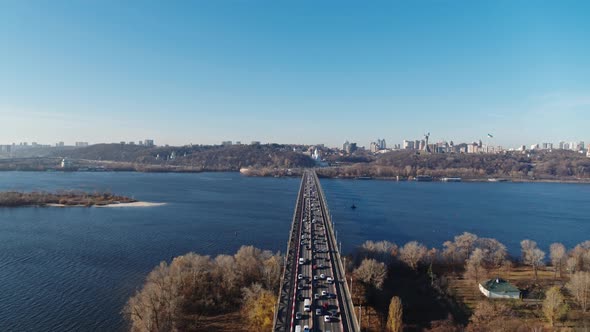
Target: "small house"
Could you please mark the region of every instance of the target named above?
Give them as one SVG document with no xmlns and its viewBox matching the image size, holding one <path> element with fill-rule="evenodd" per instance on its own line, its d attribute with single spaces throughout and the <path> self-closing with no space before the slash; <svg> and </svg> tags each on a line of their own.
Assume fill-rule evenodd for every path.
<svg viewBox="0 0 590 332">
<path fill-rule="evenodd" d="M 495 278 L 486 281 L 479 284 L 479 288 L 482 293 L 487 297 L 493 299 L 520 299 L 520 290 L 516 287 L 505 280 L 499 278 Z"/>
</svg>

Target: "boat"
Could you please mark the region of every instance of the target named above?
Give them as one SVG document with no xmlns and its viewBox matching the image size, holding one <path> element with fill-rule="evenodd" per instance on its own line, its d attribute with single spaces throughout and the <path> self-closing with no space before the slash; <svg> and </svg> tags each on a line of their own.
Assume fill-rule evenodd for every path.
<svg viewBox="0 0 590 332">
<path fill-rule="evenodd" d="M 356 209 L 356 204 L 355 206 L 354 202 L 350 208 L 352 209 Z"/>
<path fill-rule="evenodd" d="M 419 182 L 431 182 L 433 180 L 432 176 L 426 175 L 419 175 L 414 178 L 414 181 Z"/>
<path fill-rule="evenodd" d="M 445 177 L 440 180 L 443 182 L 462 182 L 462 178 L 458 177 Z"/>
<path fill-rule="evenodd" d="M 489 177 L 488 182 L 505 182 L 509 181 L 507 179 L 495 178 L 490 178 Z"/>
</svg>

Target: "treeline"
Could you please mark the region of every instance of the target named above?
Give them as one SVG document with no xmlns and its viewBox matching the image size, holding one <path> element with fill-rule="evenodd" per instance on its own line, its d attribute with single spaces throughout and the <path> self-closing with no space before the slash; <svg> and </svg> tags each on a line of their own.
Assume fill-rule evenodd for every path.
<svg viewBox="0 0 590 332">
<path fill-rule="evenodd" d="M 490 177 L 502 177 L 520 179 L 569 179 L 573 178 L 590 179 L 590 159 L 584 155 L 571 151 L 558 151 L 548 152 L 537 152 L 526 155 L 519 152 L 511 152 L 504 154 L 418 154 L 412 151 L 397 151 L 370 157 L 364 157 L 367 161 L 344 166 L 340 166 L 318 170 L 318 174 L 327 177 L 347 177 L 352 178 L 362 176 L 385 177 L 413 177 L 419 175 L 430 175 L 436 177 L 459 177 L 476 179 Z"/>
<path fill-rule="evenodd" d="M 45 206 L 50 204 L 73 205 L 93 206 L 94 205 L 105 205 L 119 203 L 125 203 L 136 202 L 136 200 L 128 197 L 115 195 L 110 193 L 88 193 L 76 191 L 63 191 L 58 193 L 42 192 L 0 192 L 0 207 L 36 206 Z"/>
<path fill-rule="evenodd" d="M 60 151 L 58 156 L 76 159 L 111 161 L 133 163 L 137 168 L 146 167 L 141 165 L 149 165 L 155 170 L 167 171 L 169 167 L 195 171 L 238 171 L 242 168 L 250 167 L 259 168 L 269 167 L 274 168 L 311 167 L 315 164 L 310 157 L 301 153 L 294 152 L 290 146 L 277 144 L 255 145 L 209 146 L 154 147 L 149 147 L 134 145 L 108 144 L 99 144 L 68 151 Z"/>
<path fill-rule="evenodd" d="M 123 313 L 129 323 L 130 331 L 140 332 L 155 331 L 200 331 L 206 329 L 206 317 L 231 313 L 242 309 L 241 318 L 243 325 L 264 330 L 271 330 L 283 263 L 283 256 L 249 246 L 243 246 L 233 255 L 220 255 L 214 258 L 191 253 L 174 258 L 170 264 L 162 262 L 149 274 L 143 287 L 127 301 Z"/>
<path fill-rule="evenodd" d="M 383 329 L 396 324 L 388 321 L 388 316 L 397 315 L 401 309 L 387 307 L 392 303 L 403 302 L 403 311 L 408 312 L 407 323 L 420 325 L 427 331 L 515 331 L 529 323 L 514 305 L 498 303 L 480 302 L 472 311 L 456 302 L 457 298 L 449 286 L 449 278 L 454 276 L 471 281 L 472 289 L 477 292 L 478 283 L 490 278 L 503 275 L 518 266 L 528 266 L 532 270 L 531 279 L 521 286 L 533 285 L 542 296 L 542 310 L 538 315 L 545 318 L 549 325 L 567 320 L 570 307 L 586 313 L 590 306 L 590 241 L 585 241 L 568 250 L 562 243 L 554 243 L 550 245 L 548 254 L 537 246 L 536 242 L 528 239 L 521 241 L 521 257 L 509 257 L 505 245 L 493 238 L 481 238 L 474 234 L 466 232 L 443 243 L 442 248 L 429 248 L 414 240 L 402 246 L 386 241 L 375 242 L 367 241 L 350 256 L 348 269 L 353 271 L 353 276 L 365 286 L 364 299 L 365 305 L 373 306 L 381 316 L 379 321 Z M 448 319 L 442 319 L 432 322 L 415 315 L 416 311 L 424 315 L 427 298 L 416 299 L 426 288 L 430 294 L 431 302 L 439 302 L 440 316 L 450 315 Z M 537 272 L 549 263 L 554 271 L 554 281 L 545 287 L 539 287 Z M 404 274 L 404 268 L 414 272 Z M 390 300 L 397 296 L 399 300 Z"/>
</svg>

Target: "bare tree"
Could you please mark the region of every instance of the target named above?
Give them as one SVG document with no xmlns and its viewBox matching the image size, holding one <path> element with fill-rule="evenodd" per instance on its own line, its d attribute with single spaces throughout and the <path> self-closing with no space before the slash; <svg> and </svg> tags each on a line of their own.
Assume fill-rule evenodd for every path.
<svg viewBox="0 0 590 332">
<path fill-rule="evenodd" d="M 545 253 L 537 247 L 536 242 L 531 240 L 526 239 L 521 241 L 522 255 L 524 264 L 532 266 L 533 268 L 535 280 L 537 280 L 538 276 L 537 272 L 539 267 L 544 265 Z"/>
<path fill-rule="evenodd" d="M 570 281 L 566 285 L 566 287 L 574 297 L 584 312 L 586 312 L 588 308 L 588 304 L 590 303 L 590 272 L 583 271 L 579 271 L 574 273 L 571 277 Z"/>
<path fill-rule="evenodd" d="M 561 278 L 561 274 L 562 266 L 564 262 L 566 253 L 566 249 L 564 245 L 560 243 L 552 243 L 550 246 L 550 258 L 555 271 L 554 275 L 555 279 L 557 276 L 558 271 Z"/>
<path fill-rule="evenodd" d="M 389 307 L 388 319 L 387 324 L 387 332 L 402 332 L 402 320 L 403 312 L 402 303 L 400 298 L 394 296 L 391 300 Z"/>
<path fill-rule="evenodd" d="M 443 245 L 444 249 L 442 254 L 446 259 L 455 264 L 462 264 L 469 256 L 475 247 L 475 243 L 478 239 L 477 235 L 468 232 L 464 232 L 464 233 L 455 237 L 453 242 L 447 240 Z"/>
<path fill-rule="evenodd" d="M 567 306 L 564 301 L 564 297 L 561 293 L 559 286 L 552 286 L 545 294 L 545 299 L 543 302 L 542 309 L 545 316 L 553 327 L 556 320 L 560 319 L 566 315 L 568 310 Z"/>
<path fill-rule="evenodd" d="M 574 274 L 577 270 L 578 262 L 576 257 L 568 257 L 566 261 L 566 269 L 570 276 Z"/>
<path fill-rule="evenodd" d="M 400 259 L 404 262 L 414 270 L 416 270 L 419 263 L 423 260 L 426 255 L 428 250 L 425 246 L 421 244 L 416 241 L 412 241 L 405 244 L 400 250 Z"/>
<path fill-rule="evenodd" d="M 475 331 L 479 332 L 484 331 L 500 331 L 505 320 L 512 315 L 511 309 L 504 303 L 485 300 L 478 303 L 471 317 L 469 327 L 468 325 L 467 331 Z"/>
<path fill-rule="evenodd" d="M 497 240 L 492 238 L 478 238 L 475 244 L 476 248 L 480 248 L 483 253 L 483 263 L 485 268 L 489 270 L 498 269 L 503 265 L 506 259 L 507 255 L 507 251 L 506 246 Z"/>
<path fill-rule="evenodd" d="M 388 265 L 397 254 L 398 250 L 398 246 L 394 243 L 387 241 L 380 241 L 376 242 L 368 240 L 362 245 L 360 249 L 361 258 L 372 258 L 382 262 Z"/>
<path fill-rule="evenodd" d="M 482 273 L 484 260 L 484 253 L 482 249 L 478 248 L 473 251 L 473 252 L 467 260 L 465 267 L 465 278 L 474 280 L 477 284 Z"/>
<path fill-rule="evenodd" d="M 361 264 L 357 269 L 353 271 L 354 276 L 366 284 L 371 285 L 378 289 L 381 289 L 387 275 L 387 270 L 384 263 L 379 262 L 374 259 L 364 259 Z"/>
</svg>

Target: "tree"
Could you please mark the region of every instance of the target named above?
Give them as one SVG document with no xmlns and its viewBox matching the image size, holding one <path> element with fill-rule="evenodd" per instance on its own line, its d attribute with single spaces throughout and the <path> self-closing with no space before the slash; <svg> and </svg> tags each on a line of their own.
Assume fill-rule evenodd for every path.
<svg viewBox="0 0 590 332">
<path fill-rule="evenodd" d="M 577 270 L 577 267 L 578 263 L 576 258 L 574 257 L 568 257 L 566 261 L 566 269 L 570 276 L 574 274 Z"/>
<path fill-rule="evenodd" d="M 427 253 L 427 248 L 423 245 L 416 241 L 412 241 L 405 244 L 400 250 L 400 259 L 408 265 L 411 269 L 416 270 L 419 263 L 423 260 Z"/>
<path fill-rule="evenodd" d="M 558 271 L 559 271 L 559 275 L 561 278 L 561 272 L 563 263 L 565 259 L 566 250 L 564 245 L 560 243 L 552 243 L 550 246 L 550 258 L 555 271 L 554 277 L 556 278 L 557 276 Z"/>
<path fill-rule="evenodd" d="M 588 308 L 590 301 L 590 272 L 583 271 L 579 271 L 574 273 L 571 277 L 569 282 L 566 283 L 566 287 L 574 297 L 576 301 L 580 306 L 585 313 Z"/>
<path fill-rule="evenodd" d="M 471 317 L 469 326 L 467 330 L 480 332 L 489 331 L 501 331 L 504 323 L 513 313 L 507 305 L 501 302 L 497 302 L 485 300 L 478 303 Z"/>
<path fill-rule="evenodd" d="M 462 234 L 454 237 L 454 242 L 449 241 L 443 242 L 444 249 L 442 254 L 446 259 L 455 264 L 463 264 L 469 256 L 474 248 L 476 242 L 478 238 L 476 234 L 465 232 Z"/>
<path fill-rule="evenodd" d="M 478 283 L 480 277 L 483 269 L 484 255 L 483 250 L 476 248 L 466 262 L 465 269 L 465 278 L 473 280 Z"/>
<path fill-rule="evenodd" d="M 492 238 L 478 238 L 475 244 L 476 248 L 480 248 L 483 252 L 483 264 L 485 268 L 489 270 L 501 268 L 505 261 L 506 260 L 507 252 L 506 246 L 497 240 Z"/>
<path fill-rule="evenodd" d="M 537 271 L 539 267 L 544 265 L 545 253 L 537 247 L 536 242 L 531 240 L 526 239 L 521 242 L 522 253 L 523 259 L 523 264 L 529 265 L 533 267 L 534 275 L 536 281 L 538 276 Z"/>
<path fill-rule="evenodd" d="M 276 303 L 277 299 L 271 292 L 266 290 L 259 284 L 253 284 L 252 286 L 243 290 L 244 296 L 243 314 L 252 328 L 263 331 L 268 331 L 272 329 Z"/>
<path fill-rule="evenodd" d="M 403 312 L 402 303 L 400 298 L 394 296 L 391 300 L 389 307 L 389 311 L 387 325 L 387 332 L 402 332 L 402 318 Z"/>
<path fill-rule="evenodd" d="M 568 308 L 564 301 L 564 297 L 561 293 L 559 286 L 552 286 L 545 294 L 545 299 L 543 302 L 542 309 L 545 316 L 553 327 L 555 322 L 555 321 L 563 318 L 567 313 Z"/>
<path fill-rule="evenodd" d="M 378 289 L 381 289 L 387 275 L 387 270 L 384 263 L 379 262 L 374 259 L 364 259 L 361 264 L 357 269 L 353 271 L 354 276 L 366 284 L 371 285 Z"/>
</svg>

